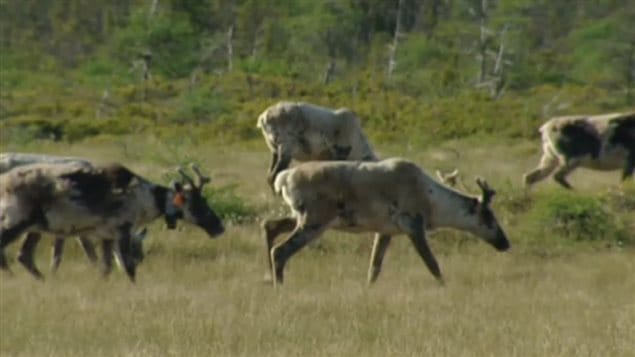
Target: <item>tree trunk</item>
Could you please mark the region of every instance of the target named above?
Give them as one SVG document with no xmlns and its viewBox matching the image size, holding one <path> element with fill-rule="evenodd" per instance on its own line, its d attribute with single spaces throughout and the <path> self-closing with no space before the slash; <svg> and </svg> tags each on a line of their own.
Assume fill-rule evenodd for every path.
<svg viewBox="0 0 635 357">
<path fill-rule="evenodd" d="M 635 83 L 635 42 L 632 42 L 627 55 L 626 78 L 626 100 L 629 105 L 633 102 L 633 87 Z"/>
<path fill-rule="evenodd" d="M 233 68 L 233 57 L 234 53 L 233 44 L 235 25 L 236 21 L 235 12 L 235 1 L 233 0 L 228 3 L 228 16 L 230 24 L 226 34 L 226 44 L 227 66 L 227 70 L 232 72 Z"/>
<path fill-rule="evenodd" d="M 395 30 L 392 43 L 389 46 L 388 76 L 389 81 L 390 80 L 396 67 L 396 56 L 398 44 L 399 39 L 401 35 L 401 17 L 402 9 L 404 4 L 404 0 L 399 0 L 397 9 Z"/>
<path fill-rule="evenodd" d="M 232 71 L 233 69 L 233 40 L 234 28 L 234 24 L 232 24 L 229 28 L 226 35 L 226 39 L 227 61 L 227 67 L 228 71 Z"/>
<path fill-rule="evenodd" d="M 481 3 L 479 11 L 480 33 L 479 46 L 479 50 L 480 62 L 479 69 L 478 82 L 481 83 L 485 81 L 487 70 L 487 36 L 488 38 L 487 29 L 487 0 L 481 0 Z"/>
<path fill-rule="evenodd" d="M 158 6 L 158 0 L 152 0 L 152 2 L 149 11 L 148 15 L 150 19 L 152 19 L 156 13 Z"/>
<path fill-rule="evenodd" d="M 323 75 L 322 83 L 325 85 L 329 83 L 331 81 L 335 71 L 336 66 L 336 62 L 334 57 L 330 57 L 329 62 Z"/>
</svg>

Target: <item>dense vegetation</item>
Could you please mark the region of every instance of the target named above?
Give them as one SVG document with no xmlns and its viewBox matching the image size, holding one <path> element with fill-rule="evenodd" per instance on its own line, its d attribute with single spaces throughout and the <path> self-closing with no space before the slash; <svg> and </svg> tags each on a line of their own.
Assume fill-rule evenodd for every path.
<svg viewBox="0 0 635 357">
<path fill-rule="evenodd" d="M 266 106 L 280 99 L 311 101 L 329 106 L 349 106 L 361 115 L 374 140 L 405 140 L 411 145 L 489 133 L 510 137 L 532 137 L 539 122 L 549 115 L 573 112 L 595 112 L 633 108 L 635 79 L 635 3 L 629 0 L 559 1 L 501 0 L 166 0 L 141 1 L 65 0 L 1 0 L 0 5 L 0 140 L 16 142 L 44 139 L 75 141 L 92 135 L 152 132 L 159 136 L 188 135 L 234 141 L 256 138 L 255 117 Z"/>
</svg>

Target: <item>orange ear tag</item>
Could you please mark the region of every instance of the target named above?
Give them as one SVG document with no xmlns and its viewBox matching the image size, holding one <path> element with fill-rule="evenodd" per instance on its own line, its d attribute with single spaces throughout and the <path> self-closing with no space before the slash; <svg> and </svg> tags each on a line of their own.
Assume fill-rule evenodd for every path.
<svg viewBox="0 0 635 357">
<path fill-rule="evenodd" d="M 185 198 L 183 194 L 181 193 L 176 193 L 173 198 L 173 205 L 179 208 L 183 207 L 185 203 Z"/>
</svg>

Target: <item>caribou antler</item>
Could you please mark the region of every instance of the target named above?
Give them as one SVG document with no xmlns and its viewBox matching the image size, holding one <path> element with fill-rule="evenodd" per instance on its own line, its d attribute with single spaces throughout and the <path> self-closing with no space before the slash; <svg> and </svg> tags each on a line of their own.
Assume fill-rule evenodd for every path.
<svg viewBox="0 0 635 357">
<path fill-rule="evenodd" d="M 436 174 L 440 181 L 445 184 L 453 187 L 456 186 L 458 180 L 459 172 L 458 168 L 453 171 L 448 173 L 442 173 L 441 171 L 437 170 L 436 169 Z"/>
<path fill-rule="evenodd" d="M 487 182 L 483 179 L 479 177 L 476 178 L 476 183 L 480 188 L 482 191 L 482 204 L 486 206 L 490 204 L 493 197 L 496 193 L 496 191 L 491 188 Z"/>
<path fill-rule="evenodd" d="M 195 173 L 198 184 L 197 188 L 200 190 L 205 184 L 210 182 L 211 181 L 210 177 L 206 176 L 203 175 L 200 170 L 199 166 L 195 164 L 191 164 L 190 166 L 193 172 Z"/>
<path fill-rule="evenodd" d="M 182 167 L 178 167 L 177 170 L 177 171 L 182 177 L 186 182 L 190 184 L 192 188 L 196 188 L 196 186 L 194 180 L 186 174 Z"/>
</svg>

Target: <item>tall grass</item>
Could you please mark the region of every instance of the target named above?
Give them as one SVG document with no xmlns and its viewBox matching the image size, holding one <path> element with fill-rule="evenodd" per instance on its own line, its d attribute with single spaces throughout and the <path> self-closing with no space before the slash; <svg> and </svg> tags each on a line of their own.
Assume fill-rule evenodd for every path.
<svg viewBox="0 0 635 357">
<path fill-rule="evenodd" d="M 137 284 L 132 285 L 121 271 L 104 282 L 87 262 L 76 243 L 70 241 L 59 273 L 36 283 L 14 259 L 19 243 L 7 249 L 15 276 L 0 275 L 0 356 L 323 356 L 409 356 L 432 355 L 471 356 L 578 356 L 583 355 L 632 356 L 635 351 L 635 263 L 633 246 L 611 244 L 613 237 L 581 241 L 552 233 L 545 221 L 567 211 L 570 201 L 592 211 L 599 205 L 606 212 L 590 218 L 607 220 L 633 238 L 631 186 L 620 188 L 618 174 L 575 173 L 571 180 L 581 195 L 564 193 L 551 182 L 540 183 L 530 195 L 520 190 L 520 176 L 538 161 L 534 143 L 517 143 L 453 141 L 429 149 L 396 145 L 378 147 L 383 156 L 407 156 L 428 169 L 460 167 L 468 190 L 477 192 L 472 176 L 483 175 L 497 191 L 494 207 L 512 242 L 512 251 L 502 254 L 467 234 L 443 231 L 430 235 L 430 243 L 448 283 L 438 286 L 407 240 L 397 238 L 388 251 L 382 275 L 374 286 L 364 284 L 372 236 L 327 232 L 319 245 L 305 249 L 290 261 L 284 286 L 276 290 L 261 281 L 265 267 L 264 243 L 257 220 L 278 215 L 285 209 L 264 184 L 268 155 L 264 147 L 220 147 L 202 142 L 182 141 L 180 146 L 166 147 L 164 142 L 152 137 L 99 137 L 72 145 L 46 142 L 4 146 L 2 150 L 36 151 L 89 157 L 98 160 L 120 160 L 141 174 L 159 182 L 184 158 L 197 162 L 212 177 L 210 201 L 220 209 L 249 211 L 250 219 L 231 221 L 225 235 L 212 241 L 197 229 L 185 225 L 175 232 L 162 229 L 161 221 L 151 225 L 146 245 L 146 259 L 139 268 Z M 36 260 L 46 270 L 50 240 L 42 240 Z M 540 218 L 536 216 L 543 208 L 553 209 Z"/>
</svg>

